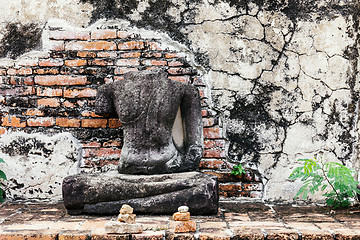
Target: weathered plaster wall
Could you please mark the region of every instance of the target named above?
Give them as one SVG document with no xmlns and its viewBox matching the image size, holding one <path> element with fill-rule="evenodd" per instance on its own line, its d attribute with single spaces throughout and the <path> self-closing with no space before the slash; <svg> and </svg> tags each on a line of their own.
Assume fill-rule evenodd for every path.
<svg viewBox="0 0 360 240">
<path fill-rule="evenodd" d="M 252 1 L 212 0 L 203 1 L 169 0 L 140 0 L 112 1 L 108 0 L 96 1 L 90 0 L 68 1 L 53 0 L 45 1 L 19 1 L 1 5 L 8 6 L 0 18 L 3 36 L 0 36 L 0 56 L 14 58 L 32 49 L 39 50 L 42 45 L 40 36 L 45 25 L 51 18 L 60 18 L 75 27 L 80 27 L 95 23 L 100 19 L 117 20 L 127 20 L 130 25 L 167 34 L 173 41 L 186 46 L 194 57 L 193 66 L 200 70 L 207 85 L 208 103 L 222 129 L 223 136 L 226 140 L 226 158 L 229 163 L 242 163 L 244 167 L 254 170 L 263 182 L 263 198 L 267 200 L 290 200 L 294 195 L 299 185 L 286 179 L 296 165 L 296 158 L 311 157 L 320 152 L 324 153 L 326 159 L 340 161 L 359 170 L 360 166 L 358 159 L 358 127 L 359 55 L 359 7 L 357 1 L 334 1 L 296 0 L 274 1 L 256 0 Z"/>
<path fill-rule="evenodd" d="M 26 134 L 19 132 L 17 133 L 4 135 L 0 140 L 0 144 L 1 152 L 0 157 L 8 161 L 0 167 L 6 174 L 9 181 L 6 184 L 6 198 L 14 200 L 27 200 L 60 201 L 62 198 L 62 191 L 61 186 L 63 178 L 69 175 L 80 173 L 80 168 L 82 164 L 81 153 L 81 145 L 70 133 L 61 133 L 50 137 L 43 134 Z"/>
</svg>

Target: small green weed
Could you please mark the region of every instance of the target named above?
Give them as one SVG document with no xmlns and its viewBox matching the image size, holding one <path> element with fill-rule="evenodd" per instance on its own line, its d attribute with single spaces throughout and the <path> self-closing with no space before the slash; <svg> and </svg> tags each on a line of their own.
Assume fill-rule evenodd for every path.
<svg viewBox="0 0 360 240">
<path fill-rule="evenodd" d="M 231 174 L 236 175 L 241 175 L 246 173 L 244 169 L 241 164 L 236 165 L 238 166 L 234 166 L 232 172 L 231 170 Z"/>
<path fill-rule="evenodd" d="M 5 180 L 7 180 L 7 178 L 5 174 L 1 169 L 0 172 L 0 202 L 3 202 L 4 201 L 3 194 L 4 196 L 4 191 L 2 182 Z M 0 163 L 5 163 L 5 161 L 4 160 L 0 158 Z"/>
<path fill-rule="evenodd" d="M 309 193 L 313 194 L 318 191 L 323 191 L 330 188 L 330 192 L 326 192 L 323 196 L 326 197 L 326 204 L 334 209 L 342 207 L 347 207 L 351 205 L 351 200 L 355 198 L 357 193 L 360 193 L 360 191 L 357 187 L 358 183 L 353 177 L 355 171 L 341 164 L 334 162 L 324 162 L 322 157 L 318 161 L 315 156 L 313 159 L 303 159 L 297 160 L 303 163 L 303 166 L 296 168 L 292 173 L 289 178 L 293 180 L 300 178 L 303 183 L 303 185 L 296 194 L 295 199 L 302 195 L 303 200 L 307 198 Z"/>
</svg>

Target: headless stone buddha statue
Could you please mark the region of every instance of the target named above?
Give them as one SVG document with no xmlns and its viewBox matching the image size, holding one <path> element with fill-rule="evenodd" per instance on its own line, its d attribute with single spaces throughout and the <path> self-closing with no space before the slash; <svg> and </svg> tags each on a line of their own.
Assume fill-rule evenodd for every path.
<svg viewBox="0 0 360 240">
<path fill-rule="evenodd" d="M 118 169 L 119 173 L 134 174 L 153 174 L 183 172 L 197 170 L 202 154 L 202 121 L 200 101 L 199 95 L 197 89 L 193 86 L 170 80 L 165 72 L 160 70 L 153 71 L 133 72 L 127 74 L 123 80 L 101 86 L 98 90 L 96 101 L 96 114 L 106 116 L 112 115 L 116 113 L 122 124 L 124 132 L 124 145 L 123 145 Z M 185 129 L 185 140 L 181 149 L 173 143 L 172 130 L 179 107 L 180 107 L 182 119 Z"/>
<path fill-rule="evenodd" d="M 218 207 L 218 186 L 217 177 L 197 172 L 202 153 L 202 124 L 200 98 L 197 89 L 193 86 L 175 81 L 169 79 L 166 72 L 162 70 L 149 70 L 138 72 L 132 72 L 125 74 L 123 80 L 103 85 L 98 90 L 95 110 L 97 114 L 107 117 L 119 116 L 124 132 L 124 141 L 118 167 L 118 172 L 95 173 L 79 174 L 66 177 L 63 182 L 63 200 L 69 214 L 117 214 L 122 204 L 129 204 L 134 208 L 135 212 L 142 213 L 166 214 L 175 212 L 180 205 L 187 205 L 193 214 L 216 214 Z M 184 143 L 179 145 L 174 144 L 172 131 L 179 107 L 184 128 Z"/>
</svg>

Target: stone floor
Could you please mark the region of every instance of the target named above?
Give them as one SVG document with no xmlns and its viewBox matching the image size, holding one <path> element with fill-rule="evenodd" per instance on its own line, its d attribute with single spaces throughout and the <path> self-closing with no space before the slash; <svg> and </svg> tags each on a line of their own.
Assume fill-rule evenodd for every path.
<svg viewBox="0 0 360 240">
<path fill-rule="evenodd" d="M 189 240 L 194 239 L 207 240 L 214 239 L 219 240 L 262 239 L 360 239 L 360 205 L 346 210 L 329 211 L 327 207 L 305 206 L 277 205 L 264 204 L 260 202 L 250 202 L 228 201 L 222 203 L 218 214 L 213 216 L 191 216 L 192 220 L 196 221 L 198 231 L 191 233 L 174 233 L 169 227 L 170 216 L 146 215 L 138 215 L 136 221 L 143 224 L 146 229 L 142 234 L 135 234 L 113 235 L 104 233 L 104 224 L 116 216 L 68 216 L 62 204 L 10 203 L 4 203 L 0 205 L 0 240 L 26 239 L 30 240 L 41 239 L 68 240 L 72 239 L 81 240 L 109 239 L 134 240 L 159 240 L 168 239 Z"/>
</svg>

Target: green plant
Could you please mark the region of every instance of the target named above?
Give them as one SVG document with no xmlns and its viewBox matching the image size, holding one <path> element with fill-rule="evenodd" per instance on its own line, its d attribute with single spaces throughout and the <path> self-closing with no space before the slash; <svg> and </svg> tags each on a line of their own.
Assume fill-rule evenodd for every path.
<svg viewBox="0 0 360 240">
<path fill-rule="evenodd" d="M 341 164 L 334 162 L 324 162 L 322 157 L 318 161 L 315 156 L 313 159 L 303 159 L 297 160 L 303 163 L 303 166 L 296 168 L 292 173 L 289 178 L 293 180 L 300 178 L 303 184 L 297 193 L 295 199 L 301 195 L 304 200 L 307 198 L 309 193 L 313 194 L 318 191 L 324 191 L 327 189 L 329 190 L 322 195 L 326 198 L 326 204 L 335 209 L 341 207 L 347 207 L 351 205 L 351 201 L 360 191 L 357 187 L 358 183 L 353 177 L 355 171 Z"/>
<path fill-rule="evenodd" d="M 3 180 L 7 180 L 7 178 L 5 174 L 1 169 L 0 171 L 0 202 L 3 202 L 4 201 L 3 196 L 4 190 L 2 184 Z M 4 160 L 0 158 L 0 163 L 5 163 L 5 161 Z"/>
<path fill-rule="evenodd" d="M 236 165 L 238 166 L 234 166 L 232 172 L 231 170 L 231 174 L 236 175 L 241 175 L 246 173 L 244 169 L 241 164 Z"/>
</svg>

